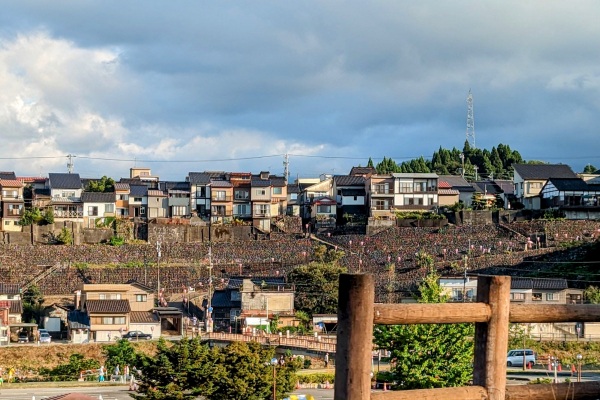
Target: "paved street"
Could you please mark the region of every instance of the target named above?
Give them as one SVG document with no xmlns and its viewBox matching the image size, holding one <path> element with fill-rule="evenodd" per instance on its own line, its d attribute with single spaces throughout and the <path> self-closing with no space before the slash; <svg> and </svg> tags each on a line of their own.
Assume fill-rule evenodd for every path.
<svg viewBox="0 0 600 400">
<path fill-rule="evenodd" d="M 50 397 L 68 393 L 81 393 L 96 397 L 102 396 L 102 400 L 131 400 L 126 386 L 110 386 L 88 387 L 59 388 L 51 387 L 44 387 L 15 389 L 11 389 L 5 384 L 0 390 L 0 399 L 5 400 L 31 400 L 35 397 L 35 400 L 41 400 Z"/>
</svg>

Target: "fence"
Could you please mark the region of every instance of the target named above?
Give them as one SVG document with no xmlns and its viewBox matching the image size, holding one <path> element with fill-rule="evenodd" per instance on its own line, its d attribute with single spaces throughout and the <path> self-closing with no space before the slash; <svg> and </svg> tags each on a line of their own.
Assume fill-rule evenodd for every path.
<svg viewBox="0 0 600 400">
<path fill-rule="evenodd" d="M 334 400 L 447 400 L 499 400 L 503 399 L 518 400 L 532 399 L 541 400 L 569 399 L 574 400 L 590 400 L 600 398 L 600 382 L 587 382 L 552 384 L 506 386 L 506 360 L 509 323 L 593 322 L 600 322 L 600 306 L 587 304 L 551 305 L 525 304 L 510 304 L 510 276 L 482 276 L 478 277 L 477 303 L 413 304 L 374 304 L 374 283 L 372 275 L 342 274 L 339 281 L 338 326 Z M 473 386 L 415 390 L 376 392 L 371 393 L 371 356 L 374 324 L 390 325 L 397 324 L 424 324 L 429 323 L 475 323 L 474 344 L 475 348 Z"/>
<path fill-rule="evenodd" d="M 284 335 L 254 335 L 232 334 L 217 332 L 207 333 L 202 334 L 202 340 L 211 340 L 231 342 L 235 341 L 248 342 L 257 342 L 266 345 L 281 347 L 295 348 L 335 354 L 336 352 L 336 339 L 330 338 L 309 336 L 295 337 L 287 337 Z"/>
</svg>

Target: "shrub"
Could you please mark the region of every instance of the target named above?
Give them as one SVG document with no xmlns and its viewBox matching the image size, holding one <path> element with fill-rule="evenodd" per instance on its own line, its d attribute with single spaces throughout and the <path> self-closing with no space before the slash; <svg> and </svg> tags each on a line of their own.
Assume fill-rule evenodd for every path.
<svg viewBox="0 0 600 400">
<path fill-rule="evenodd" d="M 123 237 L 117 236 L 112 236 L 109 241 L 110 245 L 115 246 L 121 246 L 125 243 L 125 239 Z"/>
</svg>

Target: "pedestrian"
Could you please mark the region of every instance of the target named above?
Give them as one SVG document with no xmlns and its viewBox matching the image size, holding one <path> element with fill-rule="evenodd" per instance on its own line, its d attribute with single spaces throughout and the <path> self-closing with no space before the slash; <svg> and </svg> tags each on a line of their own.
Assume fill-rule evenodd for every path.
<svg viewBox="0 0 600 400">
<path fill-rule="evenodd" d="M 325 368 L 328 368 L 329 360 L 329 355 L 330 354 L 326 353 L 324 359 L 325 364 Z"/>
<path fill-rule="evenodd" d="M 115 380 L 120 379 L 120 370 L 119 365 L 116 365 L 114 369 L 113 375 Z"/>
<path fill-rule="evenodd" d="M 105 381 L 104 374 L 104 367 L 105 366 L 101 365 L 99 371 L 99 382 L 103 382 Z"/>
</svg>

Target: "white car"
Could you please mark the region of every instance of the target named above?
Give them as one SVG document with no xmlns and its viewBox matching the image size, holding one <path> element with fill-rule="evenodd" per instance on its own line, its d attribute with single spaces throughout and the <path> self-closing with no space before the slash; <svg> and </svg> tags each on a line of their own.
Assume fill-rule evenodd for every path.
<svg viewBox="0 0 600 400">
<path fill-rule="evenodd" d="M 47 332 L 40 332 L 39 337 L 39 338 L 40 343 L 50 343 L 51 341 L 51 337 L 49 333 Z"/>
<path fill-rule="evenodd" d="M 510 350 L 507 355 L 507 367 L 518 366 L 523 366 L 524 356 L 526 364 L 535 365 L 536 361 L 536 355 L 534 351 L 530 349 L 517 349 L 513 350 Z"/>
</svg>

